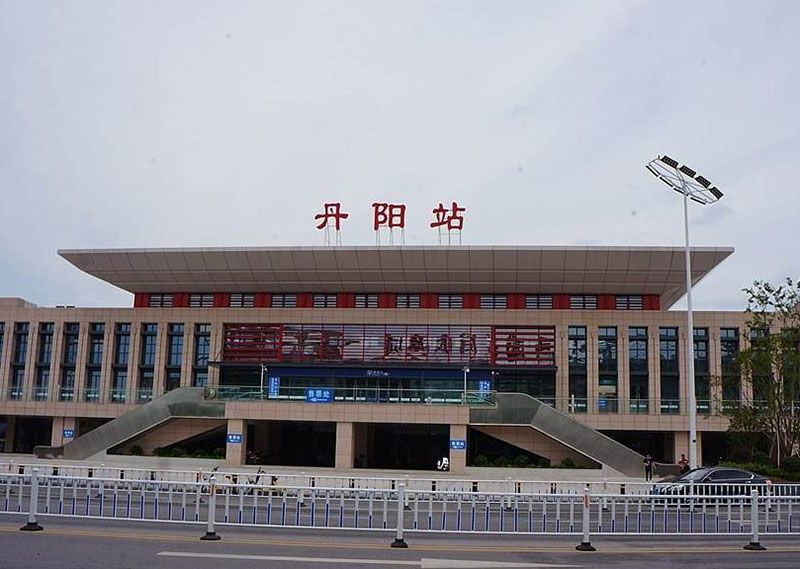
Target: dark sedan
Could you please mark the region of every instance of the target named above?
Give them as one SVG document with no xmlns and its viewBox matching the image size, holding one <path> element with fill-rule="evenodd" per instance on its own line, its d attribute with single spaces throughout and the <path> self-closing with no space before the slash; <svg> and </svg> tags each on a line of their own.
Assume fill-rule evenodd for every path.
<svg viewBox="0 0 800 569">
<path fill-rule="evenodd" d="M 673 480 L 660 482 L 655 485 L 652 493 L 660 495 L 708 495 L 749 496 L 752 490 L 757 490 L 761 496 L 765 494 L 769 482 L 766 477 L 741 469 L 722 467 L 712 467 L 694 469 Z"/>
</svg>

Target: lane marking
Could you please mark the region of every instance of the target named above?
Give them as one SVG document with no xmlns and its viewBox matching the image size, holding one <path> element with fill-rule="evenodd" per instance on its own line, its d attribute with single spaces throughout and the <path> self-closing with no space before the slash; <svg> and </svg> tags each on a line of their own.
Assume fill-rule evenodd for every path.
<svg viewBox="0 0 800 569">
<path fill-rule="evenodd" d="M 175 551 L 164 551 L 156 553 L 157 556 L 191 558 L 226 559 L 296 562 L 312 562 L 317 563 L 340 564 L 388 565 L 399 566 L 417 566 L 423 569 L 474 569 L 491 568 L 520 569 L 558 569 L 579 568 L 584 566 L 544 563 L 532 563 L 472 560 L 454 559 L 435 559 L 423 558 L 418 561 L 409 560 L 328 558 L 312 557 L 274 556 L 244 554 L 202 553 Z"/>
<path fill-rule="evenodd" d="M 360 559 L 303 557 L 281 556 L 251 555 L 245 554 L 201 553 L 174 551 L 163 551 L 156 554 L 158 556 L 172 557 L 191 558 L 226 559 L 269 561 L 304 562 L 343 564 L 397 565 L 406 566 L 420 566 L 420 561 Z"/>
</svg>

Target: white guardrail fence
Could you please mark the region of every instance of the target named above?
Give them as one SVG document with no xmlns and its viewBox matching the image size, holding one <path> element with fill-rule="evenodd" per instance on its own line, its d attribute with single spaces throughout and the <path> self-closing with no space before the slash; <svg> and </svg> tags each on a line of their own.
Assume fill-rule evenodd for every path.
<svg viewBox="0 0 800 569">
<path fill-rule="evenodd" d="M 0 514 L 28 514 L 25 530 L 40 530 L 42 517 L 57 517 L 196 524 L 206 525 L 205 540 L 219 539 L 216 529 L 218 525 L 382 531 L 395 533 L 394 547 L 406 547 L 405 532 L 511 534 L 580 536 L 580 550 L 592 550 L 590 536 L 673 536 L 704 535 L 749 537 L 748 549 L 762 549 L 759 535 L 800 536 L 800 485 L 682 485 L 618 482 L 583 483 L 577 482 L 434 480 L 293 475 L 287 474 L 160 471 L 112 467 L 0 464 Z"/>
</svg>

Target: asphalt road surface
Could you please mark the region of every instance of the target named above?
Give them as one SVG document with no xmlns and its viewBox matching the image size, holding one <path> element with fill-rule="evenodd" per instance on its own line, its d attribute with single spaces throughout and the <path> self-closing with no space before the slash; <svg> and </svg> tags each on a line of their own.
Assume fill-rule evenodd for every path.
<svg viewBox="0 0 800 569">
<path fill-rule="evenodd" d="M 761 552 L 743 551 L 743 538 L 675 538 L 658 540 L 626 537 L 605 538 L 594 541 L 596 552 L 577 552 L 575 538 L 468 535 L 429 535 L 407 532 L 408 549 L 395 549 L 388 547 L 394 537 L 391 533 L 220 527 L 221 541 L 200 541 L 202 527 L 191 525 L 177 526 L 165 524 L 45 518 L 42 532 L 19 532 L 25 516 L 3 515 L 0 519 L 0 565 L 5 569 L 149 569 L 172 568 L 203 569 L 303 569 L 372 568 L 401 569 L 405 567 L 418 569 L 527 568 L 593 567 L 631 569 L 650 569 L 700 567 L 704 569 L 773 568 L 796 569 L 800 564 L 800 538 L 776 538 L 763 541 L 768 550 Z"/>
</svg>

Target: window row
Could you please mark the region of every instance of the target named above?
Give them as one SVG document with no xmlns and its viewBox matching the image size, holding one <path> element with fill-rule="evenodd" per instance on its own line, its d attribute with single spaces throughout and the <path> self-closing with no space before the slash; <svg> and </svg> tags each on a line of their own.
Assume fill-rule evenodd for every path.
<svg viewBox="0 0 800 569">
<path fill-rule="evenodd" d="M 51 395 L 61 401 L 99 401 L 101 388 L 100 384 L 106 340 L 106 325 L 102 323 L 85 323 L 87 335 L 84 351 L 84 371 L 78 369 L 81 323 L 69 322 L 63 325 L 59 359 L 54 362 L 54 345 L 55 323 L 45 322 L 39 324 L 33 361 L 35 384 L 26 392 L 31 399 L 40 401 L 50 399 Z M 108 402 L 125 402 L 125 380 L 131 360 L 131 342 L 132 328 L 130 323 L 116 323 L 113 327 L 111 354 L 112 384 Z M 24 399 L 26 391 L 24 384 L 26 360 L 29 349 L 29 322 L 16 322 L 13 329 L 12 355 L 7 398 L 14 400 Z M 166 325 L 167 352 L 164 364 L 167 380 L 164 390 L 169 390 L 180 386 L 183 360 L 185 325 L 180 323 Z M 197 324 L 194 328 L 191 386 L 204 387 L 207 382 L 211 343 L 211 324 Z M 137 363 L 140 371 L 146 375 L 153 374 L 158 348 L 158 323 L 143 323 L 140 330 L 140 345 Z M 58 362 L 58 385 L 50 385 L 51 366 Z M 76 379 L 81 373 L 85 373 L 85 380 L 81 394 L 76 393 Z M 0 322 L 0 355 L 2 355 L 5 325 Z"/>
<path fill-rule="evenodd" d="M 555 309 L 590 310 L 651 310 L 659 308 L 658 298 L 639 295 L 589 295 L 547 294 L 435 294 L 412 293 L 392 294 L 366 293 L 222 293 L 218 294 L 206 293 L 152 293 L 145 295 L 137 295 L 136 307 L 175 307 L 208 308 L 216 307 L 245 308 L 263 307 L 282 308 L 310 307 L 317 308 L 429 308 L 452 309 L 470 308 L 491 309 L 529 309 L 540 310 Z"/>
</svg>

